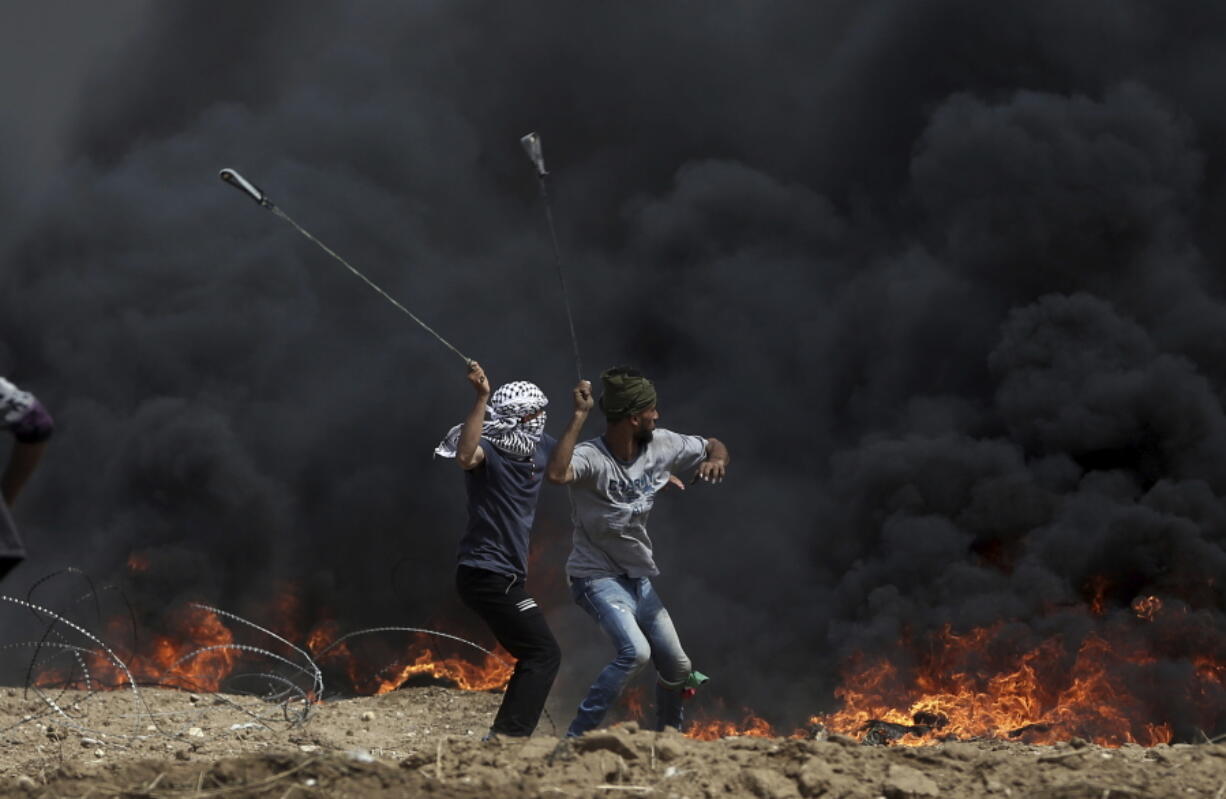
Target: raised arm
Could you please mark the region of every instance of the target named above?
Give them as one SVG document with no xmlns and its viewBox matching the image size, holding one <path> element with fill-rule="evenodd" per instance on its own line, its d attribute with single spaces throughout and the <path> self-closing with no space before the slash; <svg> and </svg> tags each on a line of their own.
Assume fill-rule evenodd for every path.
<svg viewBox="0 0 1226 799">
<path fill-rule="evenodd" d="M 472 360 L 469 364 L 468 380 L 476 392 L 474 404 L 463 422 L 457 448 L 456 462 L 464 470 L 474 469 L 484 461 L 484 452 L 479 445 L 482 431 L 486 407 L 490 396 L 490 384 L 480 364 Z"/>
<path fill-rule="evenodd" d="M 584 423 L 594 403 L 592 396 L 590 382 L 582 379 L 572 391 L 575 409 L 566 429 L 554 449 L 547 466 L 547 476 L 550 482 L 557 484 L 568 484 L 574 481 L 574 474 L 571 465 L 573 451 Z"/>
<path fill-rule="evenodd" d="M 724 477 L 730 460 L 730 455 L 726 446 L 719 440 L 715 438 L 708 438 L 707 451 L 707 458 L 699 465 L 697 477 L 709 483 L 720 483 Z"/>
</svg>

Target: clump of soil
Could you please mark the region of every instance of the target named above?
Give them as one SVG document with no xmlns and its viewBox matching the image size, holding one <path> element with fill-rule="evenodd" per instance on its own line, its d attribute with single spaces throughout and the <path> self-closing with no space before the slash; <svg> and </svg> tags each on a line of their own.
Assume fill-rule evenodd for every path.
<svg viewBox="0 0 1226 799">
<path fill-rule="evenodd" d="M 1211 744 L 1105 749 L 1078 740 L 1050 747 L 998 741 L 950 742 L 921 747 L 869 746 L 836 734 L 822 740 L 747 738 L 695 741 L 672 731 L 654 733 L 627 722 L 568 741 L 541 733 L 529 739 L 481 741 L 501 695 L 436 687 L 407 688 L 384 696 L 336 700 L 310 706 L 273 704 L 253 697 L 188 693 L 165 689 L 49 693 L 41 697 L 15 688 L 0 693 L 0 795 L 26 797 L 323 797 L 383 797 L 421 795 L 440 797 L 724 797 L 864 799 L 1019 797 L 1026 799 L 1160 799 L 1179 796 L 1226 796 L 1226 746 Z"/>
</svg>

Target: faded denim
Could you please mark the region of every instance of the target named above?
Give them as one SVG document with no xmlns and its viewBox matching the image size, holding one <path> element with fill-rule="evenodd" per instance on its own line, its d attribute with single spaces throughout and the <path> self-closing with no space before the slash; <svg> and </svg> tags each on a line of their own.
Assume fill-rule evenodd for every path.
<svg viewBox="0 0 1226 799">
<path fill-rule="evenodd" d="M 680 688 L 691 672 L 691 662 L 683 650 L 670 617 L 647 577 L 633 578 L 622 577 L 572 578 L 571 593 L 576 603 L 594 618 L 614 644 L 616 656 L 600 673 L 579 706 L 577 713 L 568 730 L 567 736 L 577 736 L 600 725 L 610 707 L 620 695 L 628 682 L 651 660 L 657 670 L 656 707 L 656 730 L 671 726 L 681 729 L 684 719 Z"/>
</svg>

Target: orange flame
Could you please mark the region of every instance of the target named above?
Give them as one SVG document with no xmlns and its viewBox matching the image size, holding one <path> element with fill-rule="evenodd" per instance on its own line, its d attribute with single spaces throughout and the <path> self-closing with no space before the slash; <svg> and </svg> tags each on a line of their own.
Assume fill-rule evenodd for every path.
<svg viewBox="0 0 1226 799">
<path fill-rule="evenodd" d="M 988 737 L 1049 744 L 1077 735 L 1108 746 L 1132 742 L 1148 745 L 1172 741 L 1174 730 L 1127 690 L 1127 679 L 1145 678 L 1158 662 L 1143 644 L 1149 631 L 1127 643 L 1131 632 L 1157 629 L 1120 614 L 1110 617 L 1126 627 L 1101 622 L 1111 635 L 1089 634 L 1073 651 L 1058 637 L 1016 653 L 1004 623 L 957 633 L 948 625 L 923 642 L 901 641 L 900 651 L 914 651 L 914 661 L 852 656 L 845 666 L 843 684 L 834 692 L 844 705 L 838 712 L 809 720 L 832 731 L 906 745 L 930 744 L 934 739 Z M 504 686 L 514 669 L 510 656 L 501 648 L 477 661 L 443 655 L 423 637 L 393 649 L 384 641 L 373 647 L 381 653 L 372 657 L 365 645 L 333 644 L 340 632 L 336 621 L 318 622 L 302 637 L 304 608 L 288 586 L 269 606 L 270 627 L 294 642 L 301 640 L 321 665 L 344 673 L 355 693 L 383 695 L 420 676 L 449 682 L 464 690 L 492 690 Z M 144 635 L 137 653 L 120 653 L 137 681 L 200 691 L 218 691 L 244 654 L 224 647 L 235 642 L 230 629 L 211 611 L 189 606 L 166 613 L 159 621 L 160 635 Z M 740 721 L 700 719 L 691 722 L 685 735 L 700 741 L 732 736 L 776 736 L 768 722 L 746 709 Z M 1226 663 L 1207 655 L 1189 658 L 1191 697 L 1210 707 L 1226 686 Z M 1131 610 L 1141 622 L 1194 621 L 1185 604 L 1141 595 L 1131 602 Z M 94 687 L 121 687 L 129 678 L 101 652 L 86 657 Z M 1084 587 L 1091 614 L 1105 616 L 1109 584 L 1105 578 L 1090 578 Z M 635 687 L 622 697 L 626 717 L 643 718 L 643 689 Z M 117 617 L 100 637 L 111 642 L 130 639 L 126 617 Z M 42 685 L 65 684 L 66 676 L 46 671 L 37 680 Z M 127 564 L 132 572 L 148 568 L 148 559 L 133 553 Z M 221 647 L 186 658 L 188 654 L 211 647 Z M 72 679 L 73 685 L 84 688 L 84 680 Z"/>
<path fill-rule="evenodd" d="M 1085 589 L 1090 593 L 1089 604 L 1091 612 L 1097 616 L 1103 616 L 1106 612 L 1106 593 L 1111 587 L 1108 579 L 1103 576 L 1091 576 L 1086 582 Z"/>
<path fill-rule="evenodd" d="M 747 711 L 745 716 L 739 723 L 721 720 L 695 721 L 689 725 L 684 733 L 686 737 L 698 740 L 709 741 L 731 736 L 746 737 L 775 737 L 776 733 L 767 721 Z"/>
<path fill-rule="evenodd" d="M 213 612 L 188 605 L 170 613 L 169 625 L 177 632 L 171 634 L 153 635 L 142 647 L 142 651 L 134 654 L 116 653 L 124 662 L 132 676 L 140 684 L 155 684 L 195 691 L 218 691 L 225 677 L 233 670 L 238 652 L 224 647 L 234 642 L 230 631 Z M 129 684 L 128 674 L 101 650 L 86 654 L 86 663 L 93 687 L 119 687 Z M 68 679 L 64 672 L 49 670 L 41 673 L 37 681 L 41 686 L 68 683 L 73 687 L 83 688 L 87 685 L 84 676 Z M 108 624 L 108 634 L 103 639 L 122 640 L 131 634 L 120 617 Z M 223 647 L 188 657 L 191 653 L 210 647 Z"/>
<path fill-rule="evenodd" d="M 642 686 L 631 686 L 623 693 L 620 701 L 624 708 L 626 718 L 638 721 L 645 717 L 644 705 L 644 691 Z"/>
<path fill-rule="evenodd" d="M 1163 603 L 1161 599 L 1155 596 L 1136 597 L 1131 604 L 1132 609 L 1139 618 L 1146 621 L 1152 621 L 1163 608 Z"/>
<path fill-rule="evenodd" d="M 252 656 L 229 646 L 235 643 L 233 633 L 214 612 L 190 605 L 170 611 L 157 620 L 158 634 L 140 633 L 133 653 L 116 650 L 137 683 L 161 685 L 195 691 L 219 691 L 240 660 Z M 381 695 L 396 689 L 419 674 L 450 682 L 463 690 L 489 690 L 503 687 L 514 669 L 513 659 L 501 648 L 475 662 L 459 657 L 444 657 L 419 641 L 393 651 L 382 645 L 381 654 L 359 659 L 347 642 L 331 647 L 340 631 L 337 622 L 328 619 L 313 626 L 305 637 L 306 648 L 321 665 L 343 671 L 349 681 L 348 689 L 356 693 Z M 117 688 L 130 682 L 123 669 L 101 650 L 85 655 L 89 677 L 57 666 L 43 666 L 36 683 L 74 687 Z M 273 618 L 268 627 L 287 640 L 301 640 L 303 605 L 288 585 L 268 605 L 263 615 Z M 133 639 L 128 616 L 114 616 L 99 637 L 108 643 Z M 134 554 L 128 562 L 133 570 L 148 562 Z M 376 671 L 390 659 L 392 665 Z"/>
<path fill-rule="evenodd" d="M 134 552 L 129 555 L 127 562 L 127 567 L 130 573 L 143 573 L 148 571 L 151 565 L 151 561 L 147 554 Z"/>
<path fill-rule="evenodd" d="M 1144 653 L 1121 651 L 1096 634 L 1086 637 L 1068 668 L 1065 651 L 1058 639 L 1051 639 L 1021 654 L 1005 667 L 983 673 L 985 654 L 999 637 L 1003 624 L 958 634 L 947 626 L 936 635 L 935 645 L 907 680 L 886 659 L 864 666 L 862 657 L 853 658 L 844 685 L 836 691 L 845 708 L 828 716 L 810 719 L 840 733 L 863 737 L 876 726 L 887 725 L 885 739 L 908 745 L 928 744 L 933 736 L 1013 738 L 1035 743 L 1052 743 L 1079 734 L 1108 747 L 1130 742 L 1146 745 L 1169 742 L 1173 733 L 1169 724 L 1146 722 L 1147 709 L 1124 689 L 1120 674 L 1130 668 L 1146 668 L 1157 661 Z"/>
<path fill-rule="evenodd" d="M 328 620 L 317 624 L 308 635 L 306 641 L 307 650 L 313 655 L 320 656 L 338 636 L 338 626 L 335 621 Z M 332 651 L 348 651 L 346 646 L 343 642 Z M 330 652 L 322 657 L 326 657 L 331 654 Z"/>
<path fill-rule="evenodd" d="M 424 648 L 409 664 L 392 668 L 395 672 L 391 678 L 376 678 L 378 683 L 373 691 L 374 695 L 382 695 L 397 689 L 411 678 L 420 675 L 425 675 L 436 679 L 449 680 L 462 690 L 489 690 L 501 688 L 509 679 L 514 668 L 511 656 L 499 647 L 493 653 L 485 655 L 481 663 L 477 664 L 457 658 L 441 658 L 428 648 Z"/>
<path fill-rule="evenodd" d="M 335 622 L 328 621 L 318 624 L 307 637 L 307 647 L 322 663 L 344 668 L 354 690 L 362 694 L 382 695 L 395 690 L 416 676 L 425 676 L 438 680 L 449 681 L 462 690 L 492 690 L 500 688 L 509 680 L 514 668 L 514 659 L 500 646 L 477 663 L 459 657 L 443 657 L 422 641 L 413 642 L 404 654 L 393 658 L 392 663 L 381 670 L 381 674 L 372 674 L 362 666 L 346 642 L 332 647 L 339 630 Z"/>
</svg>

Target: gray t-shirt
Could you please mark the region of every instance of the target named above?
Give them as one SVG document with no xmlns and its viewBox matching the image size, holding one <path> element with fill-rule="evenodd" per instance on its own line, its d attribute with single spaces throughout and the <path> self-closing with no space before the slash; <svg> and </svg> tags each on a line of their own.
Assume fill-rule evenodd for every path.
<svg viewBox="0 0 1226 799">
<path fill-rule="evenodd" d="M 707 440 L 699 436 L 687 436 L 657 427 L 651 441 L 641 448 L 637 457 L 630 463 L 620 461 L 611 454 L 600 437 L 582 442 L 575 446 L 570 466 L 575 477 L 570 487 L 574 530 L 572 551 L 567 562 L 567 575 L 574 578 L 584 578 L 627 575 L 633 578 L 660 574 L 652 557 L 652 544 L 645 527 L 657 491 L 667 484 L 670 474 L 676 473 L 687 479 L 706 457 Z"/>
</svg>

